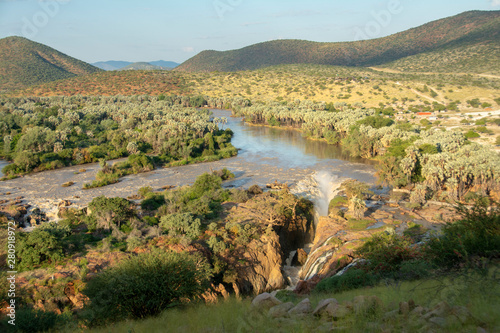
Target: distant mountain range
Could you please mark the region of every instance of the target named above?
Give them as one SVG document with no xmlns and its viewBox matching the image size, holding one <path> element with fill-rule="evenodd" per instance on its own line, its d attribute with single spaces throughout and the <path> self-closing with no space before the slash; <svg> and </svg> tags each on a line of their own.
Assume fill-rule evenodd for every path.
<svg viewBox="0 0 500 333">
<path fill-rule="evenodd" d="M 468 71 L 478 70 L 482 72 L 499 71 L 500 51 L 500 11 L 471 11 L 455 16 L 428 23 L 422 26 L 381 38 L 354 42 L 324 43 L 299 40 L 278 40 L 261 43 L 230 51 L 204 51 L 188 60 L 175 69 L 183 71 L 229 71 L 250 70 L 284 64 L 315 64 L 345 66 L 384 66 L 410 70 L 444 69 L 456 72 L 458 66 L 460 71 Z M 418 65 L 412 68 L 413 61 Z M 477 56 L 481 59 L 479 64 Z"/>
<path fill-rule="evenodd" d="M 48 46 L 34 42 L 22 37 L 9 37 L 0 39 L 0 92 L 17 89 L 61 79 L 111 70 L 143 70 L 174 69 L 178 71 L 233 71 L 257 69 L 275 65 L 292 64 L 310 64 L 364 67 L 378 66 L 405 72 L 450 72 L 500 75 L 500 11 L 471 11 L 455 16 L 428 23 L 419 27 L 378 39 L 352 42 L 332 43 L 322 43 L 300 40 L 278 40 L 256 44 L 237 50 L 220 52 L 216 51 L 204 51 L 180 65 L 169 61 L 158 61 L 133 63 L 122 61 L 95 62 L 94 66 L 64 54 Z"/>
<path fill-rule="evenodd" d="M 0 39 L 0 91 L 21 88 L 28 86 L 71 77 L 81 75 L 89 74 L 101 71 L 102 70 L 82 61 L 71 57 L 43 44 L 37 43 L 22 37 L 14 36 Z"/>
<path fill-rule="evenodd" d="M 91 64 L 99 68 L 107 71 L 114 70 L 167 70 L 172 69 L 178 66 L 179 64 L 175 62 L 170 61 L 158 60 L 159 61 L 143 62 L 139 62 L 115 61 L 104 61 L 98 62 Z"/>
</svg>

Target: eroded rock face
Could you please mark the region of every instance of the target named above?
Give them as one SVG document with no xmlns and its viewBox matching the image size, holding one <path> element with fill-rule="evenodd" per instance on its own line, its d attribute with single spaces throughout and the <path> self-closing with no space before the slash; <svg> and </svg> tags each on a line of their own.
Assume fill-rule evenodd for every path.
<svg viewBox="0 0 500 333">
<path fill-rule="evenodd" d="M 309 280 L 316 275 L 321 278 L 325 278 L 334 275 L 347 265 L 353 261 L 353 251 L 362 243 L 360 240 L 370 235 L 370 231 L 344 231 L 346 227 L 345 222 L 341 219 L 335 219 L 328 217 L 320 217 L 312 249 L 305 264 L 302 268 L 300 276 L 300 280 L 307 280 L 309 284 Z M 309 285 L 304 291 L 311 289 L 316 285 Z"/>
<path fill-rule="evenodd" d="M 247 263 L 238 268 L 238 275 L 237 284 L 242 292 L 258 294 L 268 291 L 284 288 L 286 282 L 282 272 L 282 266 L 283 262 L 282 257 L 281 246 L 277 234 L 272 233 L 269 235 L 263 235 L 260 239 L 251 241 L 247 246 L 243 256 Z"/>
</svg>

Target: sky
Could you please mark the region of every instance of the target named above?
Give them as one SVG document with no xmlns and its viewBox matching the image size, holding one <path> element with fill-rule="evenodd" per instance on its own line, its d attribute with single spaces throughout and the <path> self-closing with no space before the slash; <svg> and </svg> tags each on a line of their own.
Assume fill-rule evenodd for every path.
<svg viewBox="0 0 500 333">
<path fill-rule="evenodd" d="M 0 0 L 0 38 L 11 36 L 22 36 L 34 41 L 47 45 L 75 58 L 91 63 L 99 61 L 118 60 L 135 62 L 161 60 L 182 62 L 204 50 L 217 50 L 221 51 L 241 48 L 252 44 L 278 39 L 299 39 L 324 42 L 349 41 L 382 37 L 424 24 L 428 22 L 472 10 L 500 10 L 500 0 L 298 0 L 85 0 Z"/>
</svg>

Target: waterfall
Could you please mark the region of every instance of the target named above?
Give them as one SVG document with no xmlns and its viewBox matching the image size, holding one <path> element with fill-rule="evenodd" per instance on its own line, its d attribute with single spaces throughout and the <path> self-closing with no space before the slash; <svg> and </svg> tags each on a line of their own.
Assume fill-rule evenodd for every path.
<svg viewBox="0 0 500 333">
<path fill-rule="evenodd" d="M 318 216 L 328 216 L 328 209 L 330 201 L 333 199 L 340 184 L 338 177 L 325 170 L 323 170 L 314 174 L 314 179 L 317 185 L 317 194 L 314 200 L 315 204 L 315 210 Z"/>
</svg>

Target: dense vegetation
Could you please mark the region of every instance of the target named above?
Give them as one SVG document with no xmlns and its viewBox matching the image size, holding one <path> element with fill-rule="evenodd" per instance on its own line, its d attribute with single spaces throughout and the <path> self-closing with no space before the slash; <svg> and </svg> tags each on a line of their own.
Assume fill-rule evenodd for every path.
<svg viewBox="0 0 500 333">
<path fill-rule="evenodd" d="M 202 294 L 208 288 L 212 274 L 209 264 L 200 256 L 187 253 L 165 252 L 160 250 L 141 254 L 125 261 L 116 266 L 105 271 L 90 281 L 86 286 L 84 292 L 90 298 L 90 304 L 87 315 L 93 325 L 102 324 L 112 319 L 114 321 L 130 317 L 138 319 L 156 315 L 168 308 L 185 302 L 194 300 Z"/>
<path fill-rule="evenodd" d="M 83 75 L 102 71 L 101 70 L 84 62 L 68 56 L 49 47 L 29 40 L 21 37 L 7 37 L 0 40 L 0 92 L 7 90 L 23 88 L 29 86 L 56 80 L 68 78 L 78 75 Z"/>
<path fill-rule="evenodd" d="M 236 155 L 236 149 L 229 143 L 233 132 L 220 130 L 217 124 L 223 120 L 217 118 L 212 121 L 208 110 L 197 110 L 193 108 L 182 108 L 183 104 L 198 106 L 206 100 L 173 98 L 140 96 L 132 97 L 104 97 L 18 98 L 1 100 L 0 135 L 3 139 L 0 145 L 0 156 L 14 161 L 2 171 L 8 176 L 57 168 L 69 165 L 93 162 L 130 156 L 126 162 L 101 170 L 93 187 L 114 182 L 123 175 L 152 170 L 157 165 L 165 165 L 171 163 L 186 163 L 216 160 Z"/>
<path fill-rule="evenodd" d="M 107 198 L 103 196 L 94 198 L 85 210 L 72 209 L 66 212 L 61 221 L 47 223 L 29 233 L 19 233 L 17 249 L 18 271 L 51 270 L 58 265 L 78 268 L 77 277 L 43 282 L 43 295 L 38 291 L 39 285 L 30 283 L 19 291 L 19 303 L 23 309 L 30 309 L 37 301 L 64 297 L 67 283 L 71 281 L 91 299 L 78 319 L 88 325 L 98 325 L 126 318 L 141 318 L 157 314 L 165 309 L 196 300 L 210 285 L 223 283 L 230 286 L 246 278 L 247 259 L 245 252 L 250 243 L 255 242 L 262 237 L 276 236 L 281 228 L 287 228 L 288 223 L 305 220 L 312 221 L 312 203 L 307 200 L 298 198 L 287 191 L 280 191 L 264 193 L 257 185 L 247 190 L 221 188 L 222 181 L 235 176 L 230 171 L 224 169 L 201 175 L 193 185 L 157 193 L 148 187 L 142 188 L 137 192 L 142 201 L 138 204 L 123 198 Z M 106 269 L 99 269 L 93 279 L 87 279 L 89 271 L 87 263 L 99 256 L 120 258 L 118 264 Z M 248 206 L 242 213 L 223 211 L 222 203 L 227 201 L 244 203 Z M 45 320 L 34 310 L 26 314 L 35 322 Z M 46 302 L 46 310 L 55 311 L 61 304 Z M 53 318 L 48 318 L 52 326 L 59 322 Z M 3 300 L 7 297 L 3 287 L 0 291 Z"/>
<path fill-rule="evenodd" d="M 466 66 L 454 67 L 456 60 L 452 58 L 441 68 L 446 68 L 453 72 L 457 72 L 481 69 L 488 73 L 498 73 L 497 63 L 498 58 L 500 11 L 484 12 L 472 11 L 426 24 L 422 26 L 382 38 L 352 42 L 336 43 L 321 43 L 298 40 L 278 40 L 256 44 L 237 50 L 220 52 L 214 51 L 204 51 L 180 65 L 176 70 L 197 71 L 228 71 L 251 70 L 281 64 L 298 64 L 302 63 L 344 66 L 376 66 L 418 54 L 433 52 L 445 53 L 457 50 L 481 48 L 481 54 L 485 55 L 481 60 L 481 65 L 470 68 Z M 427 71 L 434 66 L 431 57 L 427 57 L 429 61 L 411 70 L 415 71 Z M 461 56 L 465 56 L 466 60 L 459 60 L 464 64 L 470 62 L 475 63 L 475 56 L 462 51 Z"/>
<path fill-rule="evenodd" d="M 494 190 L 498 191 L 500 176 L 500 156 L 485 146 L 469 142 L 461 131 L 441 131 L 425 125 L 415 127 L 408 123 L 396 124 L 379 110 L 361 108 L 351 109 L 344 104 L 339 102 L 332 105 L 321 103 L 316 104 L 308 101 L 284 105 L 279 103 L 258 104 L 241 108 L 235 108 L 236 113 L 245 117 L 247 121 L 257 124 L 263 124 L 271 126 L 290 126 L 301 130 L 306 136 L 318 139 L 323 139 L 332 144 L 340 143 L 344 149 L 352 155 L 367 158 L 377 158 L 380 162 L 378 174 L 381 181 L 396 187 L 416 186 L 411 201 L 417 205 L 432 197 L 439 200 L 463 200 L 469 192 L 477 192 L 482 195 L 488 195 Z"/>
</svg>

